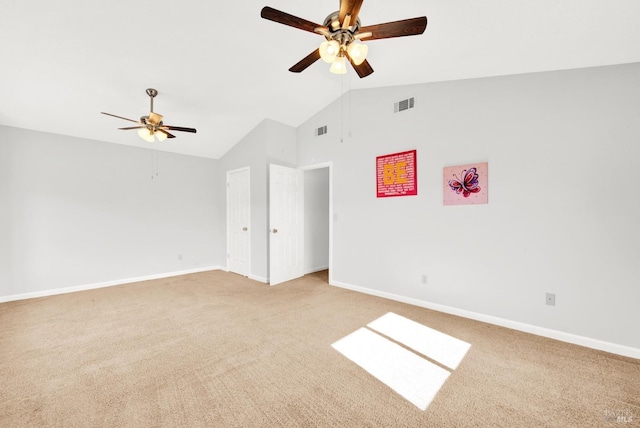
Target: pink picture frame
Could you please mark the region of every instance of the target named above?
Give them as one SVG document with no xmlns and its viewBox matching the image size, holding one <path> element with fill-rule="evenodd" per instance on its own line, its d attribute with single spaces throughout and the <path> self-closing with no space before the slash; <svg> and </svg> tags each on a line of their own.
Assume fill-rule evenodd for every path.
<svg viewBox="0 0 640 428">
<path fill-rule="evenodd" d="M 480 162 L 478 163 L 445 167 L 443 169 L 443 205 L 463 205 L 484 204 L 488 203 L 488 162 Z"/>
</svg>

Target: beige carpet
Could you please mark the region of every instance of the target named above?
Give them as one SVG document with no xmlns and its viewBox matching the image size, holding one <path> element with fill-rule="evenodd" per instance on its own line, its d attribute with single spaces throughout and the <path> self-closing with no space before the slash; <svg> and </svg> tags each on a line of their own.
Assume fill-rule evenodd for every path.
<svg viewBox="0 0 640 428">
<path fill-rule="evenodd" d="M 272 287 L 221 270 L 56 296 L 0 304 L 0 426 L 5 427 L 267 427 L 271 426 L 400 427 L 494 427 L 571 427 L 640 426 L 640 361 L 589 349 L 329 286 L 324 272 Z M 423 411 L 337 351 L 330 345 L 389 312 L 395 313 L 472 345 L 427 408 Z"/>
</svg>

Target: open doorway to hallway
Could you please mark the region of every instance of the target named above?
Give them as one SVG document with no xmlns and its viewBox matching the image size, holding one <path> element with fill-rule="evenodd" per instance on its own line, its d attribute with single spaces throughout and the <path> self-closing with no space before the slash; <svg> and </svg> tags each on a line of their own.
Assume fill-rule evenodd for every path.
<svg viewBox="0 0 640 428">
<path fill-rule="evenodd" d="M 305 227 L 304 238 L 305 253 L 304 270 L 305 274 L 312 274 L 316 277 L 321 277 L 329 284 L 331 260 L 331 232 L 332 228 L 331 207 L 331 171 L 330 164 L 305 169 L 304 176 L 304 210 L 305 214 L 304 223 Z"/>
</svg>

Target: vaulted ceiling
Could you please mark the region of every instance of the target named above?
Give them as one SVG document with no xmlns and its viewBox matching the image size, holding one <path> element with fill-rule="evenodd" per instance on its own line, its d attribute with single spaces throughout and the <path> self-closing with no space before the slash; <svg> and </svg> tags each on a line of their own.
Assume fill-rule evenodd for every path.
<svg viewBox="0 0 640 428">
<path fill-rule="evenodd" d="M 376 72 L 362 80 L 351 70 L 344 76 L 329 74 L 328 65 L 319 60 L 301 74 L 290 73 L 287 69 L 318 47 L 323 37 L 259 18 L 261 8 L 267 5 L 321 25 L 326 16 L 338 9 L 339 0 L 294 1 L 283 0 L 220 2 L 196 0 L 119 0 L 101 1 L 79 0 L 3 0 L 0 4 L 0 124 L 139 147 L 150 147 L 133 132 L 115 129 L 133 124 L 99 114 L 104 111 L 134 119 L 149 113 L 149 98 L 144 91 L 151 86 L 159 91 L 153 109 L 165 116 L 165 124 L 198 128 L 197 134 L 175 133 L 179 138 L 153 143 L 156 149 L 217 159 L 266 117 L 296 127 L 347 90 L 607 65 L 640 62 L 640 0 L 452 0 L 365 0 L 359 15 L 363 26 L 427 15 L 428 27 L 422 36 L 370 41 L 368 59 Z"/>
</svg>

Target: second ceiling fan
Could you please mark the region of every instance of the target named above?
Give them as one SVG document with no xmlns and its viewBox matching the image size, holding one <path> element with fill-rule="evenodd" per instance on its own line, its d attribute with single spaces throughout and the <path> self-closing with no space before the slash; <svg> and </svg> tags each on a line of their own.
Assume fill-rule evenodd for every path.
<svg viewBox="0 0 640 428">
<path fill-rule="evenodd" d="M 150 113 L 146 116 L 142 116 L 139 121 L 112 114 L 111 113 L 101 112 L 103 114 L 138 124 L 135 126 L 125 127 L 117 129 L 124 130 L 137 130 L 140 137 L 148 142 L 154 142 L 156 138 L 160 141 L 163 141 L 167 138 L 174 138 L 176 136 L 167 131 L 177 131 L 193 133 L 197 132 L 195 128 L 191 128 L 167 125 L 163 123 L 163 116 L 153 111 L 154 109 L 154 98 L 158 95 L 158 91 L 153 88 L 149 88 L 145 90 L 150 99 Z"/>
<path fill-rule="evenodd" d="M 326 17 L 323 26 L 269 7 L 264 7 L 261 12 L 262 18 L 303 30 L 322 35 L 326 38 L 319 47 L 288 70 L 292 72 L 301 72 L 319 59 L 332 64 L 330 71 L 337 74 L 342 74 L 346 72 L 347 59 L 361 78 L 370 75 L 374 70 L 366 59 L 368 47 L 359 41 L 364 40 L 373 40 L 422 34 L 426 30 L 427 20 L 425 16 L 362 27 L 358 16 L 363 0 L 340 0 L 340 9 Z"/>
</svg>

